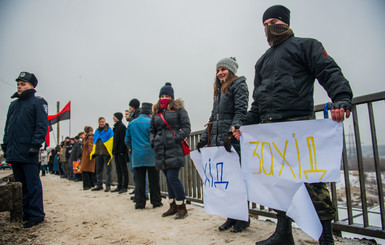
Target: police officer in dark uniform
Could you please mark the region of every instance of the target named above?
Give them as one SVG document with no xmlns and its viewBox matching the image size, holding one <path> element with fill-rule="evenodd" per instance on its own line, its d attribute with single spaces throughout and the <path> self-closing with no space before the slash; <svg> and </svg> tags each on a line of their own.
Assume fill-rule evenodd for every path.
<svg viewBox="0 0 385 245">
<path fill-rule="evenodd" d="M 34 74 L 22 71 L 16 80 L 17 84 L 17 92 L 10 98 L 18 98 L 10 104 L 7 116 L 2 147 L 7 162 L 11 163 L 15 180 L 22 183 L 23 203 L 23 220 L 28 222 L 23 224 L 25 229 L 36 225 L 44 221 L 45 214 L 43 207 L 43 200 L 41 180 L 39 176 L 38 153 L 47 133 L 48 125 L 48 106 L 46 101 L 42 98 L 35 96 L 36 90 L 34 89 L 37 85 L 38 81 Z"/>
</svg>

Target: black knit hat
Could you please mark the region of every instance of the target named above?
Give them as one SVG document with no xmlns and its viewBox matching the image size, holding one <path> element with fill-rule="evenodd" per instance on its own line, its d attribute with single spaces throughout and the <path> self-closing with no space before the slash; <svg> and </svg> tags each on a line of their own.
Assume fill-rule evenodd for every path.
<svg viewBox="0 0 385 245">
<path fill-rule="evenodd" d="M 172 84 L 168 82 L 166 82 L 164 86 L 160 89 L 159 98 L 162 95 L 168 95 L 174 99 L 174 91 L 172 87 Z"/>
<path fill-rule="evenodd" d="M 148 103 L 144 102 L 143 101 L 142 106 L 140 109 L 140 114 L 152 114 L 152 108 L 153 104 L 152 103 Z"/>
<path fill-rule="evenodd" d="M 266 10 L 263 15 L 263 23 L 267 20 L 271 18 L 275 18 L 280 20 L 284 22 L 288 25 L 290 25 L 290 10 L 285 7 L 286 6 L 278 5 L 274 5 Z"/>
<path fill-rule="evenodd" d="M 123 116 L 123 114 L 119 112 L 114 113 L 114 115 L 120 122 L 122 120 Z"/>
<path fill-rule="evenodd" d="M 31 83 L 34 87 L 36 87 L 38 83 L 38 81 L 35 75 L 31 73 L 27 72 L 21 72 L 18 77 L 18 78 L 14 79 L 17 81 L 21 81 L 19 80 Z"/>
<path fill-rule="evenodd" d="M 129 102 L 129 106 L 130 106 L 136 109 L 140 107 L 140 101 L 137 99 L 133 99 Z"/>
</svg>

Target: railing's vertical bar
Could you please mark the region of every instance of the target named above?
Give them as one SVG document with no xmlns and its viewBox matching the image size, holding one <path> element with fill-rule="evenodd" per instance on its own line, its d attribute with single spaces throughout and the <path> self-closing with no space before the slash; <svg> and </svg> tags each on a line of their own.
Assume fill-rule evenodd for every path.
<svg viewBox="0 0 385 245">
<path fill-rule="evenodd" d="M 193 164 L 192 176 L 193 193 L 193 197 L 196 198 L 197 198 L 197 190 L 199 187 L 197 182 L 197 178 L 199 178 L 199 176 L 197 176 L 197 170 L 195 168 L 194 164 L 192 162 L 192 161 L 190 158 L 192 166 Z M 190 137 L 191 141 L 190 140 L 190 145 L 192 150 L 195 150 L 195 147 L 197 143 L 197 140 L 198 136 L 196 135 L 192 136 L 194 137 Z"/>
<path fill-rule="evenodd" d="M 203 195 L 202 191 L 203 193 L 202 183 L 201 179 L 198 173 L 196 173 L 197 177 L 197 198 L 203 201 Z M 194 137 L 196 137 L 195 140 L 196 143 L 199 142 L 200 138 L 200 134 L 198 134 Z"/>
<path fill-rule="evenodd" d="M 372 102 L 368 102 L 368 108 L 370 124 L 371 135 L 372 141 L 374 160 L 375 167 L 376 173 L 377 186 L 379 202 L 381 219 L 382 229 L 385 230 L 385 224 L 384 195 L 382 183 L 381 171 L 380 164 L 380 160 L 379 156 L 376 132 L 374 116 L 373 107 Z"/>
<path fill-rule="evenodd" d="M 349 174 L 348 158 L 347 157 L 346 142 L 345 137 L 344 135 L 343 142 L 343 151 L 342 155 L 343 165 L 344 178 L 345 182 L 345 190 L 346 200 L 347 210 L 348 222 L 349 224 L 353 224 L 353 218 L 352 205 L 351 190 Z"/>
<path fill-rule="evenodd" d="M 337 195 L 336 184 L 335 182 L 331 182 L 331 189 L 332 197 L 332 201 L 336 209 L 337 210 L 338 210 L 338 200 Z M 335 216 L 335 220 L 337 221 L 339 220 L 339 216 L 338 212 L 336 212 Z"/>
<path fill-rule="evenodd" d="M 357 110 L 356 104 L 352 110 L 353 117 L 354 133 L 356 145 L 357 158 L 359 174 L 360 188 L 361 199 L 363 220 L 364 227 L 368 227 L 369 223 L 368 221 L 367 202 L 366 196 L 365 179 L 363 163 L 362 151 L 361 146 L 361 142 L 359 128 Z"/>
</svg>

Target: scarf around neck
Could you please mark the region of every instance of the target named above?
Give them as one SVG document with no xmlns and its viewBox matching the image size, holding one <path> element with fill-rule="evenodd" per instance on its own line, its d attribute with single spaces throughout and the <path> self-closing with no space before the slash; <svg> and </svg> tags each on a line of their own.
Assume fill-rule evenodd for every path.
<svg viewBox="0 0 385 245">
<path fill-rule="evenodd" d="M 268 42 L 271 47 L 279 45 L 281 43 L 294 34 L 292 30 L 293 29 L 290 29 L 288 25 L 284 24 L 274 24 L 272 25 L 267 25 L 265 28 L 265 32 L 267 39 Z"/>
</svg>

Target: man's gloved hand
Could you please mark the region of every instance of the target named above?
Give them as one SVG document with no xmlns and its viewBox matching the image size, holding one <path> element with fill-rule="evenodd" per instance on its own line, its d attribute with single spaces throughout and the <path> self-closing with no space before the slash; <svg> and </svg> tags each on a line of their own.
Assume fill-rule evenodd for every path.
<svg viewBox="0 0 385 245">
<path fill-rule="evenodd" d="M 329 103 L 329 108 L 330 110 L 337 109 L 341 109 L 341 108 L 345 109 L 345 111 L 349 110 L 350 112 L 352 108 L 351 101 L 348 99 L 342 99 L 342 100 L 334 102 L 330 104 Z"/>
<path fill-rule="evenodd" d="M 230 135 L 224 139 L 224 146 L 226 150 L 226 151 L 231 152 L 231 141 L 233 137 L 233 135 Z"/>
<path fill-rule="evenodd" d="M 346 114 L 346 118 L 349 118 L 352 107 L 351 102 L 349 99 L 342 99 L 338 101 L 332 103 L 328 106 L 331 111 L 331 115 L 333 120 L 339 122 L 340 122 L 344 121 L 345 117 L 345 112 Z"/>
<path fill-rule="evenodd" d="M 36 154 L 40 151 L 39 150 L 35 148 L 30 148 L 28 152 L 28 155 L 31 156 L 35 155 Z"/>
<path fill-rule="evenodd" d="M 199 152 L 200 152 L 200 148 L 204 147 L 206 144 L 205 143 L 200 141 L 199 143 L 198 141 L 196 148 L 198 151 Z"/>
</svg>

